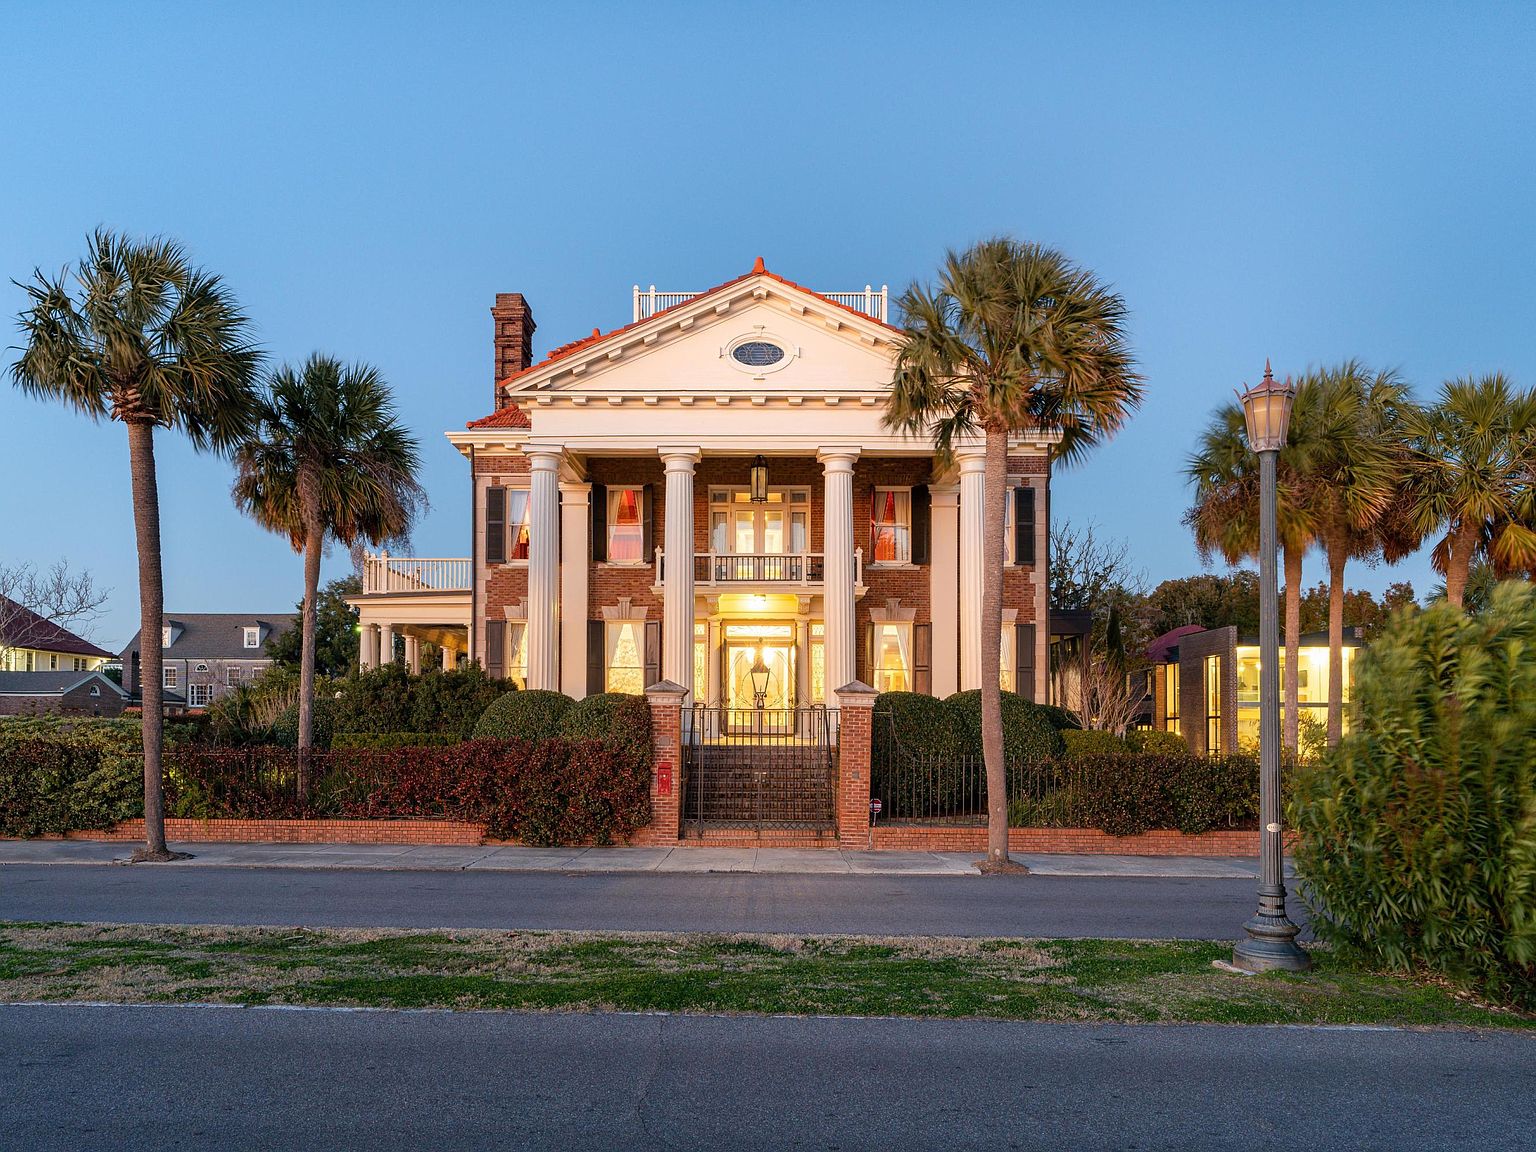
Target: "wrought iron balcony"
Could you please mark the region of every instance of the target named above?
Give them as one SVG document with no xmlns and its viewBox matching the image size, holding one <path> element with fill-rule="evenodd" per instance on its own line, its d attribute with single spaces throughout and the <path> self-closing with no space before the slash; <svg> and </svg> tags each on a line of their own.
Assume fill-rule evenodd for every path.
<svg viewBox="0 0 1536 1152">
<path fill-rule="evenodd" d="M 695 586 L 745 585 L 752 584 L 819 586 L 824 582 L 824 553 L 725 553 L 713 551 L 693 554 Z M 853 584 L 862 586 L 862 548 L 855 548 L 853 555 Z M 659 587 L 664 581 L 664 551 L 657 548 L 655 555 L 655 582 Z"/>
</svg>

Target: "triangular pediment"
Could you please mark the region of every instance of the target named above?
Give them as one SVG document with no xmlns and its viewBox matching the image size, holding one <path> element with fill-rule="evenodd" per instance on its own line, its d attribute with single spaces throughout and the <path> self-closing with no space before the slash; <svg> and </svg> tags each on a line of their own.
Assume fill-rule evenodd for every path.
<svg viewBox="0 0 1536 1152">
<path fill-rule="evenodd" d="M 887 325 L 766 272 L 755 272 L 618 330 L 569 345 L 504 384 L 509 397 L 551 392 L 636 393 L 667 395 L 740 393 L 809 395 L 888 388 L 900 333 Z"/>
</svg>

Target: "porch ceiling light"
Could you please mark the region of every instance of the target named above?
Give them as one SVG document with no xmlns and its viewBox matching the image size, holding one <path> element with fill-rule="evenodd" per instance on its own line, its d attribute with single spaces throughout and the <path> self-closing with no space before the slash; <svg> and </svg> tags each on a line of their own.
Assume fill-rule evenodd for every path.
<svg viewBox="0 0 1536 1152">
<path fill-rule="evenodd" d="M 1283 383 L 1275 381 L 1268 360 L 1266 368 L 1262 382 L 1239 395 L 1245 417 L 1247 437 L 1251 450 L 1257 453 L 1278 451 L 1284 447 L 1287 439 L 1289 418 L 1297 390 L 1288 377 Z"/>
<path fill-rule="evenodd" d="M 762 504 L 767 502 L 768 494 L 768 479 L 767 462 L 764 456 L 759 453 L 752 462 L 750 473 L 750 502 Z"/>
</svg>

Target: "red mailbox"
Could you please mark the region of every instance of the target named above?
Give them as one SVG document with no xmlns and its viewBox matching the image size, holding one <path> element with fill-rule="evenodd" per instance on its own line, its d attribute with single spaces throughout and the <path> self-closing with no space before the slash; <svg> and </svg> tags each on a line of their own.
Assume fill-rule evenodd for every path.
<svg viewBox="0 0 1536 1152">
<path fill-rule="evenodd" d="M 658 794 L 662 796 L 670 796 L 672 792 L 672 766 L 670 762 L 663 762 L 658 764 L 656 769 Z"/>
</svg>

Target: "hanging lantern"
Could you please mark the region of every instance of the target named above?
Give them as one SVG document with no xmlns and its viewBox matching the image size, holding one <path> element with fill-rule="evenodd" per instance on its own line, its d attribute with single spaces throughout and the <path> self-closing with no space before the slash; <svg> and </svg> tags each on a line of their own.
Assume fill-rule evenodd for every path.
<svg viewBox="0 0 1536 1152">
<path fill-rule="evenodd" d="M 763 659 L 760 647 L 756 652 L 749 674 L 753 689 L 755 707 L 760 709 L 764 707 L 770 676 L 770 670 Z"/>
<path fill-rule="evenodd" d="M 750 473 L 750 500 L 754 503 L 766 503 L 768 496 L 768 485 L 767 462 L 763 455 L 757 455 L 752 463 Z"/>
</svg>

